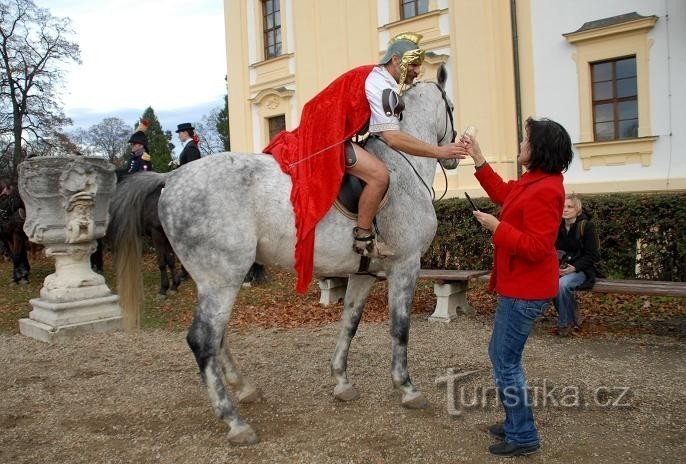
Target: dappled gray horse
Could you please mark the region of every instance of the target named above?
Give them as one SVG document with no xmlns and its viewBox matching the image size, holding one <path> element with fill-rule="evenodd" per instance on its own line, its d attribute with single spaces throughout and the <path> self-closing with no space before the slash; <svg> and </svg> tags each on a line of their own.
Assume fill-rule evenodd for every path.
<svg viewBox="0 0 686 464">
<path fill-rule="evenodd" d="M 159 201 L 159 214 L 164 229 L 177 255 L 197 285 L 199 301 L 187 339 L 194 353 L 215 414 L 230 425 L 229 440 L 234 443 L 254 443 L 257 438 L 251 427 L 241 419 L 225 387 L 225 380 L 236 394 L 239 403 L 259 399 L 259 391 L 243 378 L 230 354 L 228 340 L 224 336 L 234 302 L 247 271 L 254 261 L 293 269 L 296 227 L 290 199 L 291 179 L 280 168 L 272 156 L 261 154 L 222 153 L 203 158 L 168 174 L 139 173 L 130 180 L 141 184 L 141 191 L 166 183 Z M 388 297 L 391 320 L 393 385 L 402 393 L 402 405 L 411 408 L 427 407 L 427 401 L 411 382 L 407 366 L 407 351 L 411 305 L 420 268 L 420 258 L 432 242 L 437 226 L 431 189 L 436 169 L 436 159 L 409 156 L 391 149 L 378 138 L 371 138 L 366 147 L 384 161 L 390 172 L 389 201 L 377 216 L 379 229 L 385 240 L 395 251 L 395 256 L 371 263 L 370 272 L 384 271 L 388 280 Z M 360 258 L 352 249 L 353 237 L 350 231 L 356 223 L 333 208 L 317 226 L 314 256 L 315 276 L 349 275 L 340 332 L 331 363 L 332 374 L 336 381 L 334 396 L 342 401 L 359 397 L 347 376 L 347 356 L 371 288 L 377 279 L 373 275 L 356 275 Z M 448 144 L 453 136 L 451 108 L 441 85 L 431 82 L 421 82 L 413 85 L 404 96 L 406 107 L 401 125 L 403 130 L 428 143 Z M 126 283 L 118 285 L 124 311 L 138 311 L 139 305 L 126 303 L 140 301 L 140 295 L 128 295 Z M 136 241 L 120 230 L 118 240 L 124 245 Z M 137 271 L 125 270 L 119 275 L 131 277 Z"/>
</svg>

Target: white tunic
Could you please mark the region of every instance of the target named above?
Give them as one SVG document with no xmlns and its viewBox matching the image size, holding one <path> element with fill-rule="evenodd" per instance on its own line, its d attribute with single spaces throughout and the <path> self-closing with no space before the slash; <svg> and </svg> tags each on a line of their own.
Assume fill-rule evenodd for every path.
<svg viewBox="0 0 686 464">
<path fill-rule="evenodd" d="M 394 130 L 400 130 L 400 122 L 398 117 L 394 115 L 388 116 L 384 112 L 382 104 L 382 94 L 385 89 L 391 89 L 399 93 L 398 85 L 394 79 L 384 66 L 376 66 L 368 76 L 365 83 L 365 92 L 370 105 L 371 113 L 369 128 L 369 133 L 376 133 Z"/>
</svg>

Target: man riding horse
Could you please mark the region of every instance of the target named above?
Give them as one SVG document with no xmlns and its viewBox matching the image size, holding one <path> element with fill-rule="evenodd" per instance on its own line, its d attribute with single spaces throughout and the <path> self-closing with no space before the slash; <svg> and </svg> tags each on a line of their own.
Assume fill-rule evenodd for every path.
<svg viewBox="0 0 686 464">
<path fill-rule="evenodd" d="M 291 198 L 296 217 L 297 239 L 295 255 L 298 278 L 297 290 L 303 294 L 312 278 L 315 227 L 328 211 L 336 199 L 344 173 L 360 178 L 366 184 L 359 199 L 357 225 L 353 230 L 353 249 L 362 256 L 373 258 L 384 258 L 395 254 L 372 230 L 372 223 L 389 183 L 389 173 L 383 162 L 351 139 L 354 135 L 366 132 L 380 136 L 384 142 L 394 149 L 413 155 L 441 159 L 458 159 L 458 145 L 453 143 L 441 146 L 426 143 L 400 130 L 400 118 L 404 106 L 401 95 L 404 89 L 418 76 L 425 53 L 418 45 L 421 35 L 407 32 L 395 36 L 390 42 L 387 52 L 377 65 L 360 66 L 341 75 L 304 106 L 299 127 L 289 132 L 281 132 L 263 151 L 275 156 L 283 171 L 291 176 L 293 183 Z"/>
</svg>

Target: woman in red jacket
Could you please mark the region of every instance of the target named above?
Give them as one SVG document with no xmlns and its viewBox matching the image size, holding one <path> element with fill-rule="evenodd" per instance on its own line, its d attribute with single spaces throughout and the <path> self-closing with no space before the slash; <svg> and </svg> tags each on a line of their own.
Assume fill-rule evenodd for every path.
<svg viewBox="0 0 686 464">
<path fill-rule="evenodd" d="M 536 120 L 529 118 L 526 122 L 526 131 L 517 161 L 528 170 L 520 179 L 506 183 L 487 163 L 476 140 L 468 135 L 463 137 L 462 144 L 475 163 L 476 177 L 492 201 L 503 206 L 499 218 L 485 212 L 475 211 L 474 216 L 487 229 L 493 233 L 494 265 L 489 286 L 498 293 L 498 301 L 489 350 L 496 387 L 505 411 L 505 422 L 488 428 L 490 432 L 504 441 L 488 448 L 492 454 L 503 456 L 525 455 L 536 452 L 540 446 L 521 362 L 522 353 L 533 324 L 557 293 L 559 273 L 555 242 L 565 199 L 562 172 L 568 168 L 573 156 L 570 137 L 561 125 L 549 119 Z"/>
</svg>

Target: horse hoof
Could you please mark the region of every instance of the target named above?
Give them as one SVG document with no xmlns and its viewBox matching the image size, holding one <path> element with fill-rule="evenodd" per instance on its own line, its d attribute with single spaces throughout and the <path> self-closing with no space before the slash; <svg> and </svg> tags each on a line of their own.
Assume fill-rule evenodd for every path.
<svg viewBox="0 0 686 464">
<path fill-rule="evenodd" d="M 336 385 L 334 389 L 334 396 L 337 400 L 344 401 L 353 401 L 359 399 L 360 395 L 350 383 Z"/>
<path fill-rule="evenodd" d="M 22 279 L 18 282 L 20 286 L 21 285 L 28 285 L 29 283 L 30 282 L 26 279 Z"/>
<path fill-rule="evenodd" d="M 261 401 L 263 397 L 262 392 L 258 389 L 254 387 L 250 387 L 244 391 L 239 393 L 238 398 L 239 403 L 245 404 L 249 403 L 253 403 Z"/>
<path fill-rule="evenodd" d="M 156 300 L 159 301 L 165 300 L 167 297 L 168 296 L 164 294 L 158 293 L 156 297 Z"/>
<path fill-rule="evenodd" d="M 258 438 L 252 428 L 247 424 L 243 424 L 243 425 L 232 428 L 228 435 L 229 442 L 235 445 L 248 445 L 253 444 L 258 442 Z"/>
<path fill-rule="evenodd" d="M 167 291 L 167 295 L 169 296 L 170 295 L 175 295 L 177 292 L 177 290 L 173 290 L 171 289 Z"/>
<path fill-rule="evenodd" d="M 431 405 L 421 392 L 415 391 L 416 392 L 408 393 L 403 395 L 401 403 L 403 407 L 410 409 L 423 409 L 427 408 Z"/>
</svg>

